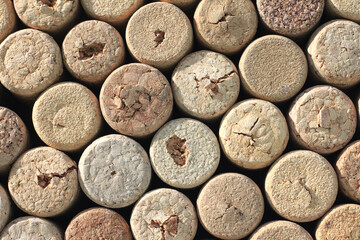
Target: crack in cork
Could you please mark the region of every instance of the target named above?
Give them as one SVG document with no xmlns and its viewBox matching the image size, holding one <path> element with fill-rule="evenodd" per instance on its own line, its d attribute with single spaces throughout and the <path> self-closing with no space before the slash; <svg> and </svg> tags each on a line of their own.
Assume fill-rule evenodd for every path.
<svg viewBox="0 0 360 240">
<path fill-rule="evenodd" d="M 179 217 L 176 215 L 171 215 L 169 218 L 162 223 L 161 222 L 160 220 L 151 220 L 150 227 L 153 228 L 160 228 L 160 229 L 162 236 L 161 240 L 166 240 L 165 233 L 167 232 L 171 237 L 175 237 L 177 234 L 178 229 Z"/>
<path fill-rule="evenodd" d="M 233 208 L 236 214 L 237 214 L 241 217 L 245 214 L 235 206 L 234 206 L 230 203 L 228 203 L 226 208 L 225 209 L 224 213 L 220 216 L 215 218 L 214 220 L 222 219 L 226 213 L 230 208 Z"/>
<path fill-rule="evenodd" d="M 71 166 L 73 167 L 68 168 L 65 172 L 61 174 L 57 173 L 49 173 L 51 174 L 41 173 L 42 172 L 38 169 L 37 169 L 41 174 L 37 176 L 38 184 L 40 186 L 43 188 L 46 188 L 50 183 L 53 177 L 63 178 L 68 174 L 75 169 L 77 169 L 76 166 Z"/>
<path fill-rule="evenodd" d="M 159 46 L 163 41 L 165 38 L 165 32 L 162 31 L 158 29 L 154 32 L 155 36 L 155 39 L 153 40 L 157 43 L 156 44 L 155 48 Z"/>
<path fill-rule="evenodd" d="M 79 60 L 85 60 L 91 58 L 91 57 L 99 55 L 101 52 L 102 54 L 105 47 L 105 44 L 103 43 L 97 43 L 95 42 L 89 45 L 84 45 L 83 47 L 79 48 Z"/>
<path fill-rule="evenodd" d="M 56 5 L 57 1 L 58 0 L 37 0 L 39 1 L 45 5 L 49 7 L 54 7 Z"/>
<path fill-rule="evenodd" d="M 204 87 L 207 92 L 211 91 L 215 94 L 218 94 L 219 92 L 219 88 L 218 84 L 223 82 L 228 78 L 232 77 L 232 76 L 235 72 L 233 69 L 232 71 L 217 79 L 210 78 L 209 74 L 205 76 L 200 79 L 196 78 L 196 76 L 195 75 L 194 79 L 196 82 L 196 88 L 199 89 L 200 87 L 200 81 L 207 80 L 208 80 L 211 82 L 207 84 Z"/>
<path fill-rule="evenodd" d="M 182 166 L 184 166 L 185 165 L 189 155 L 190 154 L 187 148 L 186 143 L 186 139 L 182 139 L 177 136 L 178 135 L 173 135 L 172 137 L 167 140 L 166 145 L 167 151 L 171 156 L 171 157 L 177 165 Z"/>
</svg>

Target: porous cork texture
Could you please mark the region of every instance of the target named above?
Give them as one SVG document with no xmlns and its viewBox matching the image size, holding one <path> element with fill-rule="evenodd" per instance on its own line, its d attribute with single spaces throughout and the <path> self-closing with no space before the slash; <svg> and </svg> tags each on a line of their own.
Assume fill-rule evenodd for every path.
<svg viewBox="0 0 360 240">
<path fill-rule="evenodd" d="M 353 240 L 360 239 L 360 205 L 356 204 L 344 204 L 336 207 L 329 211 L 321 220 L 316 230 L 315 236 L 317 240 L 339 240 L 348 239 Z"/>
<path fill-rule="evenodd" d="M 309 222 L 319 218 L 332 207 L 336 199 L 338 190 L 338 182 L 336 172 L 328 161 L 319 154 L 311 151 L 303 150 L 296 150 L 288 153 L 279 158 L 271 167 L 265 179 L 265 190 L 266 196 L 272 208 L 281 216 L 286 219 L 297 222 Z"/>
<path fill-rule="evenodd" d="M 138 240 L 146 239 L 151 240 L 190 240 L 194 239 L 197 230 L 198 222 L 195 208 L 189 199 L 183 194 L 176 190 L 165 188 L 160 188 L 146 193 L 136 204 L 133 209 L 130 220 L 130 224 L 134 238 Z"/>
<path fill-rule="evenodd" d="M 63 68 L 61 53 L 60 49 L 56 42 L 50 35 L 34 29 L 25 29 L 16 32 L 8 36 L 0 45 L 0 75 L 1 83 L 12 93 L 22 98 L 34 98 L 41 92 L 57 81 L 62 74 Z"/>
<path fill-rule="evenodd" d="M 220 147 L 216 137 L 209 127 L 197 120 L 186 118 L 180 118 L 169 122 L 160 129 L 153 138 L 150 147 L 150 158 L 152 166 L 155 172 L 161 180 L 170 185 L 177 188 L 193 188 L 199 186 L 212 176 L 218 167 L 220 160 Z"/>
<path fill-rule="evenodd" d="M 327 84 L 342 88 L 348 88 L 360 82 L 360 38 L 358 37 L 360 34 L 360 25 L 351 21 L 345 20 L 333 20 L 322 25 L 313 33 L 308 43 L 307 50 L 306 49 L 310 68 L 313 75 L 319 80 Z"/>
<path fill-rule="evenodd" d="M 15 29 L 16 21 L 16 17 L 13 5 L 11 0 L 0 0 L 0 43 Z"/>
<path fill-rule="evenodd" d="M 254 4 L 249 0 L 239 0 L 235 1 L 229 0 L 222 0 L 218 1 L 208 0 L 202 0 L 197 7 L 194 16 L 194 29 L 200 43 L 206 47 L 212 50 L 227 54 L 234 54 L 240 51 L 245 45 L 251 41 L 257 31 L 258 21 L 257 13 Z"/>
<path fill-rule="evenodd" d="M 248 169 L 256 169 L 263 168 L 271 164 L 276 158 L 280 156 L 285 149 L 289 139 L 289 133 L 285 117 L 275 105 L 266 101 L 258 99 L 248 99 L 240 102 L 233 106 L 224 116 L 220 124 L 219 135 L 219 140 L 224 153 L 230 161 L 239 166 Z"/>
<path fill-rule="evenodd" d="M 345 18 L 360 23 L 360 2 L 355 0 L 350 1 L 348 0 L 326 0 L 326 10 L 336 17 Z"/>
<path fill-rule="evenodd" d="M 281 0 L 257 0 L 256 2 L 260 17 L 260 18 L 265 25 L 267 27 L 276 33 L 291 37 L 301 37 L 311 32 L 320 20 L 324 10 L 325 4 L 325 0 L 289 0 L 285 1 Z"/>
<path fill-rule="evenodd" d="M 10 218 L 11 212 L 11 204 L 10 199 L 5 189 L 0 184 L 0 232 L 1 232 L 5 225 L 6 225 Z"/>
<path fill-rule="evenodd" d="M 184 10 L 188 10 L 195 6 L 200 0 L 159 0 L 162 2 L 167 2 L 175 5 Z"/>
<path fill-rule="evenodd" d="M 98 101 L 95 95 L 87 88 L 80 84 L 72 82 L 64 82 L 53 86 L 47 90 L 38 98 L 33 107 L 32 118 L 35 130 L 39 137 L 48 145 L 54 148 L 64 151 L 76 151 L 82 148 L 92 140 L 100 130 L 102 122 L 101 114 Z"/>
<path fill-rule="evenodd" d="M 244 175 L 236 173 L 225 173 L 212 178 L 202 189 L 199 194 L 197 201 L 197 208 L 200 222 L 202 225 L 209 233 L 218 238 L 225 239 L 238 239 L 246 237 L 250 233 L 258 226 L 262 219 L 264 212 L 264 202 L 262 194 L 259 188 L 251 179 Z"/>
<path fill-rule="evenodd" d="M 257 39 L 250 44 L 245 50 L 241 57 L 239 64 L 240 73 L 242 86 L 253 96 L 273 102 L 280 102 L 285 101 L 296 95 L 302 88 L 306 80 L 308 72 L 308 67 L 306 57 L 301 48 L 293 41 L 285 37 L 277 35 L 268 35 Z"/>
<path fill-rule="evenodd" d="M 142 7 L 133 14 L 128 23 L 126 29 L 126 40 L 129 51 L 134 58 L 138 61 L 155 67 L 161 70 L 168 70 L 175 66 L 178 61 L 191 51 L 193 40 L 193 32 L 191 24 L 185 13 L 180 10 L 179 8 L 172 4 L 161 2 L 153 2 Z"/>
<path fill-rule="evenodd" d="M 131 63 L 120 67 L 110 74 L 102 86 L 100 94 L 100 105 L 103 116 L 112 129 L 122 134 L 137 137 L 144 137 L 149 135 L 154 132 L 164 124 L 169 118 L 171 114 L 173 106 L 173 97 L 170 85 L 165 76 L 157 69 L 145 64 L 137 63 Z"/>
<path fill-rule="evenodd" d="M 63 213 L 70 208 L 76 199 L 79 192 L 76 163 L 63 153 L 55 149 L 48 147 L 38 147 L 28 151 L 19 157 L 12 167 L 9 175 L 8 186 L 11 197 L 17 206 L 23 211 L 31 215 L 41 217 L 52 217 Z"/>
<path fill-rule="evenodd" d="M 225 56 L 215 52 L 203 50 L 189 54 L 181 60 L 173 72 L 171 82 L 173 92 L 175 101 L 182 111 L 196 118 L 208 120 L 214 119 L 225 113 L 236 101 L 240 91 L 240 80 L 238 72 L 234 64 Z"/>
<path fill-rule="evenodd" d="M 288 116 L 288 122 L 291 134 L 293 138 L 300 146 L 322 154 L 330 154 L 344 147 L 351 139 L 355 133 L 357 121 L 357 116 L 355 106 L 349 97 L 341 91 L 336 88 L 329 86 L 319 85 L 310 88 L 301 93 L 293 102 L 290 108 Z"/>
<path fill-rule="evenodd" d="M 80 185 L 84 193 L 94 202 L 102 206 L 112 208 L 122 208 L 130 205 L 140 198 L 149 186 L 151 177 L 151 165 L 147 153 L 140 144 L 128 137 L 117 134 L 112 134 L 100 138 L 96 140 L 87 147 L 83 153 L 79 161 L 79 179 Z"/>
<path fill-rule="evenodd" d="M 63 42 L 62 47 L 65 66 L 72 75 L 81 81 L 87 83 L 102 84 L 103 82 L 109 74 L 123 63 L 125 58 L 125 48 L 123 40 L 119 32 L 113 27 L 105 22 L 94 20 L 89 20 L 76 25 L 66 36 Z"/>
<path fill-rule="evenodd" d="M 132 240 L 131 232 L 128 224 L 123 217 L 114 211 L 104 208 L 91 208 L 81 212 L 72 219 L 67 228 L 65 232 L 65 240 L 96 240 L 100 239 L 113 240 Z"/>
</svg>

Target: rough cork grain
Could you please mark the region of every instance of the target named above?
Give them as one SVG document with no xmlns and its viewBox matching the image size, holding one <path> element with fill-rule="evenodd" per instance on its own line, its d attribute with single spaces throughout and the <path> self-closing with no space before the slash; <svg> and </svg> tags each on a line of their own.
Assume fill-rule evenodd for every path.
<svg viewBox="0 0 360 240">
<path fill-rule="evenodd" d="M 1 232 L 5 225 L 6 225 L 10 218 L 11 212 L 11 202 L 9 197 L 5 189 L 0 185 L 0 232 Z M 0 239 L 2 239 L 1 237 Z"/>
<path fill-rule="evenodd" d="M 282 217 L 295 222 L 309 222 L 320 218 L 323 214 L 329 210 L 336 200 L 338 189 L 338 182 L 336 172 L 328 161 L 318 153 L 305 150 L 293 151 L 284 155 L 275 162 L 270 169 L 265 180 L 265 190 L 268 201 L 274 210 Z"/>
<path fill-rule="evenodd" d="M 13 5 L 11 0 L 0 0 L 0 43 L 12 32 L 14 31 L 16 24 L 16 17 Z"/>
<path fill-rule="evenodd" d="M 175 5 L 184 10 L 188 10 L 194 7 L 200 0 L 159 0 L 162 2 L 167 2 Z"/>
<path fill-rule="evenodd" d="M 360 1 L 354 0 L 326 0 L 326 10 L 329 12 L 333 15 L 339 18 L 346 18 L 353 21 L 360 23 Z"/>
</svg>

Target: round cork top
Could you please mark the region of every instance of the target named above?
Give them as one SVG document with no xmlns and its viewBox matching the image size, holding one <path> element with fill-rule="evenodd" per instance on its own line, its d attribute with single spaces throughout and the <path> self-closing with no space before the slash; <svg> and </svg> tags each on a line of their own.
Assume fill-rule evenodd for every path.
<svg viewBox="0 0 360 240">
<path fill-rule="evenodd" d="M 360 23 L 360 1 L 339 0 L 326 0 L 326 7 L 329 11 L 342 18 L 346 18 L 356 22 Z"/>
<path fill-rule="evenodd" d="M 350 98 L 341 91 L 331 86 L 314 86 L 301 93 L 293 102 L 288 115 L 288 121 L 291 132 L 295 140 L 303 147 L 322 154 L 327 154 L 332 153 L 342 148 L 350 141 L 354 134 L 356 129 L 357 120 L 355 107 Z"/>
<path fill-rule="evenodd" d="M 10 199 L 7 193 L 4 188 L 0 185 L 0 233 L 10 218 L 11 212 L 11 204 Z"/>
<path fill-rule="evenodd" d="M 191 24 L 187 17 L 179 8 L 172 4 L 160 2 L 153 2 L 142 7 L 133 14 L 128 23 L 126 29 L 126 41 L 130 52 L 135 59 L 140 62 L 151 65 L 162 70 L 167 70 L 171 68 L 191 50 L 193 41 L 193 32 Z"/>
<path fill-rule="evenodd" d="M 220 123 L 219 138 L 221 146 L 227 158 L 237 165 L 244 168 L 251 169 L 256 169 L 263 168 L 271 164 L 276 158 L 280 156 L 285 149 L 289 139 L 289 133 L 286 120 L 281 112 L 276 106 L 269 102 L 257 99 L 249 99 L 238 103 L 231 108 L 225 115 Z"/>
<path fill-rule="evenodd" d="M 42 217 L 50 217 L 58 215 L 62 213 L 68 209 L 76 199 L 79 190 L 78 183 L 76 163 L 63 153 L 55 149 L 48 147 L 39 147 L 30 150 L 21 155 L 13 165 L 9 175 L 8 185 L 10 194 L 16 205 L 25 212 L 31 215 Z"/>
<path fill-rule="evenodd" d="M 98 132 L 102 123 L 102 119 L 98 101 L 95 95 L 87 88 L 80 84 L 72 82 L 63 82 L 52 87 L 43 93 L 36 101 L 33 108 L 32 118 L 35 130 L 41 139 L 49 146 L 65 151 L 75 151 L 80 149 L 90 142 Z"/>
<path fill-rule="evenodd" d="M 170 185 L 179 188 L 193 188 L 202 184 L 214 174 L 220 162 L 220 149 L 219 144 L 215 135 L 210 128 L 201 122 L 196 120 L 185 118 L 181 118 L 169 122 L 160 129 L 153 138 L 150 147 L 150 159 L 154 170 L 161 180 Z"/>
<path fill-rule="evenodd" d="M 317 153 L 305 150 L 293 151 L 284 155 L 273 164 L 268 173 L 265 180 L 265 190 L 267 198 L 270 204 L 275 211 L 284 218 L 297 222 L 309 222 L 320 218 L 325 212 L 329 210 L 334 203 L 337 196 L 338 188 L 337 176 L 331 164 L 323 157 Z"/>
<path fill-rule="evenodd" d="M 90 20 L 82 22 L 73 28 L 66 36 L 63 42 L 62 47 L 65 66 L 73 76 L 82 81 L 88 83 L 102 83 L 109 74 L 123 63 L 125 56 L 125 48 L 123 40 L 118 31 L 113 27 L 105 22 L 94 20 Z"/>
<path fill-rule="evenodd" d="M 114 240 L 132 240 L 130 229 L 128 224 L 123 217 L 114 211 L 104 208 L 92 208 L 83 211 L 74 217 L 69 224 L 65 232 L 65 240 L 95 240 L 99 239 Z"/>
<path fill-rule="evenodd" d="M 228 58 L 221 54 L 215 52 L 203 50 L 189 54 L 179 62 L 172 75 L 171 83 L 176 103 L 183 111 L 194 117 L 207 120 L 217 118 L 226 112 L 236 101 L 240 90 L 240 79 L 236 67 Z"/>
<path fill-rule="evenodd" d="M 165 76 L 157 69 L 144 64 L 133 63 L 122 66 L 114 71 L 105 81 L 101 89 L 100 96 L 100 105 L 102 113 L 107 123 L 116 131 L 123 134 L 136 137 L 144 137 L 154 132 L 159 128 L 167 121 L 171 114 L 173 106 L 173 98 L 171 88 L 169 83 Z"/>
<path fill-rule="evenodd" d="M 96 140 L 86 148 L 81 157 L 79 163 L 79 179 L 80 185 L 86 195 L 93 201 L 100 205 L 111 208 L 122 208 L 130 205 L 140 198 L 149 186 L 151 177 L 151 167 L 147 153 L 140 144 L 128 137 L 120 135 L 114 134 L 102 137 Z"/>
<path fill-rule="evenodd" d="M 317 24 L 320 20 L 325 6 L 325 0 L 258 0 L 256 2 L 260 17 L 266 26 L 277 33 L 291 37 L 299 37 L 304 35 L 310 32 Z"/>
<path fill-rule="evenodd" d="M 163 2 L 167 2 L 175 5 L 182 9 L 187 10 L 189 9 L 198 3 L 201 0 L 159 0 Z"/>
<path fill-rule="evenodd" d="M 14 30 L 16 22 L 16 17 L 12 2 L 11 0 L 0 0 L 0 12 L 2 13 L 0 16 L 0 43 Z"/>
<path fill-rule="evenodd" d="M 194 26 L 195 32 L 200 42 L 208 48 L 226 54 L 233 54 L 238 52 L 248 43 L 249 43 L 254 36 L 257 30 L 258 20 L 257 13 L 254 4 L 249 0 L 239 0 L 235 1 L 225 0 L 216 1 L 212 0 L 202 0 L 197 7 L 194 16 Z"/>
<path fill-rule="evenodd" d="M 247 91 L 254 96 L 260 98 L 273 102 L 279 102 L 287 100 L 296 95 L 302 88 L 306 80 L 308 72 L 307 60 L 305 55 L 301 48 L 293 41 L 285 37 L 277 35 L 268 35 L 257 39 L 248 46 L 242 55 L 239 63 L 239 67 L 241 75 L 241 80 L 242 84 Z"/>
<path fill-rule="evenodd" d="M 40 31 L 32 29 L 25 29 L 16 32 L 8 36 L 0 45 L 0 75 L 1 83 L 11 92 L 21 97 L 28 98 L 34 97 L 58 80 L 63 71 L 61 52 L 59 47 L 52 37 L 49 35 Z"/>
<path fill-rule="evenodd" d="M 310 68 L 314 75 L 320 80 L 328 84 L 343 88 L 352 86 L 360 82 L 360 38 L 358 37 L 360 34 L 360 25 L 356 23 L 346 20 L 333 20 L 323 25 L 316 30 L 311 37 L 308 44 L 307 52 Z"/>
</svg>

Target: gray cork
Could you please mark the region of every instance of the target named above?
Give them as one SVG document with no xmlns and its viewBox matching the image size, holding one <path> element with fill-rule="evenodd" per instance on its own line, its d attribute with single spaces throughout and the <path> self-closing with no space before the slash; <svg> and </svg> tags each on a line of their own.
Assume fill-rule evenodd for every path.
<svg viewBox="0 0 360 240">
<path fill-rule="evenodd" d="M 333 16 L 337 18 L 344 18 L 360 23 L 360 1 L 354 0 L 326 0 L 326 5 L 325 7 L 328 12 Z"/>
<path fill-rule="evenodd" d="M 200 0 L 159 0 L 162 2 L 167 2 L 175 5 L 184 10 L 189 10 L 193 8 L 193 7 L 197 5 Z"/>
<path fill-rule="evenodd" d="M 0 233 L 9 220 L 11 216 L 12 211 L 11 207 L 11 201 L 6 190 L 2 187 L 4 186 L 0 185 Z"/>
<path fill-rule="evenodd" d="M 13 32 L 16 26 L 16 15 L 14 9 L 13 4 L 11 0 L 0 0 L 0 13 L 1 11 L 0 18 L 0 43 L 12 32 Z"/>
</svg>

